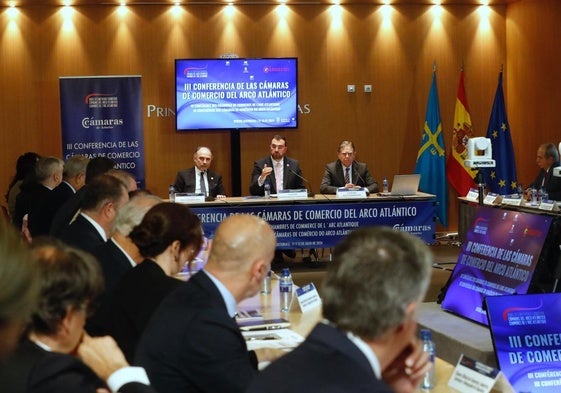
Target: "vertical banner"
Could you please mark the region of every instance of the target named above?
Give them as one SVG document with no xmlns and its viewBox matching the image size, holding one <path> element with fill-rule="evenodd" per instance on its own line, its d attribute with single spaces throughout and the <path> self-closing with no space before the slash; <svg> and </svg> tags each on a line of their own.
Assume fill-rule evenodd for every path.
<svg viewBox="0 0 561 393">
<path fill-rule="evenodd" d="M 61 77 L 59 81 L 61 108 L 62 142 L 64 161 L 74 155 L 84 155 L 90 158 L 99 157 L 108 157 L 117 163 L 116 167 L 134 175 L 140 188 L 145 188 L 144 148 L 143 133 L 141 76 L 95 76 L 93 77 Z"/>
</svg>

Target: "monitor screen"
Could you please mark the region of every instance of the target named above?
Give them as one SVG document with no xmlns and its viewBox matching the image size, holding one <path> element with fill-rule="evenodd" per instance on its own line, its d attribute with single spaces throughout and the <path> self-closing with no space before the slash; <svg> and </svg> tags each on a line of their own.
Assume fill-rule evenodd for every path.
<svg viewBox="0 0 561 393">
<path fill-rule="evenodd" d="M 215 129 L 297 128 L 297 58 L 235 58 L 233 59 L 175 59 L 176 129 L 180 131 Z"/>
</svg>

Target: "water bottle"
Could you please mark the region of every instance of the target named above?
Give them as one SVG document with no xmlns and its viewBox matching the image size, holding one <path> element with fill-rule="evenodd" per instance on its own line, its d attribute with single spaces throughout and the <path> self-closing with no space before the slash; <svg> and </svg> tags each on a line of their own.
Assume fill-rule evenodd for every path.
<svg viewBox="0 0 561 393">
<path fill-rule="evenodd" d="M 384 177 L 383 180 L 382 185 L 383 183 L 383 192 L 385 193 L 389 192 L 389 185 L 387 177 Z"/>
<path fill-rule="evenodd" d="M 266 199 L 269 199 L 270 197 L 270 184 L 267 179 L 264 184 L 264 195 Z"/>
<path fill-rule="evenodd" d="M 174 185 L 170 185 L 169 188 L 169 201 L 171 202 L 175 202 L 175 195 L 176 191 Z"/>
<path fill-rule="evenodd" d="M 267 274 L 264 278 L 262 282 L 261 293 L 264 294 L 270 294 L 271 292 L 271 278 L 272 272 L 270 269 Z"/>
<path fill-rule="evenodd" d="M 292 298 L 293 280 L 289 268 L 285 268 L 282 270 L 282 274 L 279 280 L 280 302 L 281 312 L 287 312 L 289 311 Z"/>
<path fill-rule="evenodd" d="M 530 192 L 531 196 L 531 206 L 537 206 L 537 190 L 535 188 L 531 188 Z"/>
<path fill-rule="evenodd" d="M 423 350 L 429 354 L 429 361 L 431 362 L 431 366 L 430 370 L 426 373 L 421 382 L 421 389 L 430 389 L 434 388 L 435 384 L 435 354 L 436 350 L 434 342 L 432 340 L 432 335 L 430 330 L 426 329 L 421 329 L 421 337 L 423 348 Z"/>
<path fill-rule="evenodd" d="M 542 193 L 542 197 L 541 201 L 545 201 L 549 200 L 549 196 L 547 190 L 544 188 L 541 189 Z"/>
</svg>

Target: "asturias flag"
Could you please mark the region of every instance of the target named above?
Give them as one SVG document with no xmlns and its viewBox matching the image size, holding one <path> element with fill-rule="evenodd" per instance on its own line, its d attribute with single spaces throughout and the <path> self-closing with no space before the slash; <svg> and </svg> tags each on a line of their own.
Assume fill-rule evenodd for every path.
<svg viewBox="0 0 561 393">
<path fill-rule="evenodd" d="M 431 87 L 429 93 L 424 129 L 417 158 L 415 169 L 415 173 L 421 174 L 420 190 L 424 192 L 436 195 L 436 199 L 439 204 L 436 208 L 436 214 L 438 219 L 442 225 L 447 226 L 448 193 L 446 180 L 445 167 L 445 152 L 438 98 L 436 78 L 436 73 L 434 70 L 433 74 Z"/>
<path fill-rule="evenodd" d="M 490 192 L 506 195 L 515 193 L 517 188 L 517 178 L 513 147 L 510 133 L 510 129 L 506 113 L 502 83 L 503 72 L 500 71 L 498 85 L 494 101 L 487 132 L 487 137 L 492 141 L 492 148 L 493 158 L 496 162 L 496 167 L 485 171 L 485 179 Z"/>
<path fill-rule="evenodd" d="M 458 88 L 455 108 L 453 132 L 452 147 L 448 157 L 446 169 L 448 181 L 456 191 L 459 196 L 464 196 L 469 192 L 470 188 L 477 188 L 474 179 L 477 172 L 463 165 L 467 157 L 466 143 L 468 139 L 473 137 L 472 124 L 464 86 L 464 73 L 462 69 L 460 75 L 460 79 Z"/>
</svg>

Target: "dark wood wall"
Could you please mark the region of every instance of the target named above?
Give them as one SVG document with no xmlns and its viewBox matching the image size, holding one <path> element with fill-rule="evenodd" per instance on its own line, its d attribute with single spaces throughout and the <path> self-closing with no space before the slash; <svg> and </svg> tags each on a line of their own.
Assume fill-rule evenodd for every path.
<svg viewBox="0 0 561 393">
<path fill-rule="evenodd" d="M 466 75 L 466 89 L 476 136 L 485 134 L 501 65 L 505 67 L 505 90 L 518 167 L 523 183 L 535 172 L 534 158 L 537 145 L 544 140 L 558 141 L 555 111 L 561 92 L 557 69 L 560 3 L 524 0 L 506 5 L 491 6 L 487 15 L 482 15 L 480 7 L 469 5 L 446 5 L 437 16 L 432 5 L 383 6 L 363 4 L 345 5 L 338 9 L 324 4 L 289 5 L 281 18 L 276 5 L 237 5 L 230 14 L 223 5 L 192 5 L 179 7 L 158 5 L 131 5 L 124 11 L 116 6 L 76 6 L 66 20 L 62 7 L 39 5 L 0 10 L 0 189 L 5 190 L 14 170 L 15 159 L 24 151 L 36 151 L 44 155 L 62 155 L 58 82 L 60 76 L 97 75 L 142 75 L 146 173 L 147 187 L 163 197 L 177 170 L 190 166 L 193 149 L 200 144 L 211 145 L 215 154 L 214 168 L 223 174 L 230 191 L 230 135 L 226 132 L 177 133 L 174 128 L 174 116 L 166 109 L 174 109 L 174 58 L 217 57 L 225 53 L 234 53 L 242 57 L 271 57 L 294 56 L 299 58 L 299 104 L 303 109 L 299 129 L 281 132 L 288 138 L 289 155 L 300 160 L 303 172 L 317 192 L 325 163 L 336 158 L 336 148 L 342 139 L 355 141 L 359 160 L 367 162 L 375 178 L 413 171 L 422 131 L 433 64 L 436 63 L 441 114 L 447 152 L 450 147 L 453 116 L 459 73 L 462 65 Z M 242 191 L 246 194 L 253 161 L 267 154 L 272 131 L 242 131 L 241 135 Z M 449 230 L 457 229 L 456 193 L 450 190 Z M 357 93 L 346 93 L 347 84 L 356 84 Z M 363 84 L 372 84 L 373 93 L 363 93 Z M 161 116 L 147 109 L 161 108 Z"/>
</svg>

